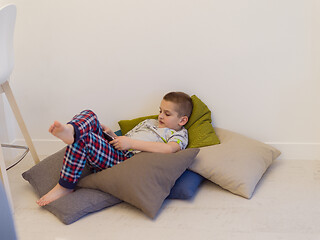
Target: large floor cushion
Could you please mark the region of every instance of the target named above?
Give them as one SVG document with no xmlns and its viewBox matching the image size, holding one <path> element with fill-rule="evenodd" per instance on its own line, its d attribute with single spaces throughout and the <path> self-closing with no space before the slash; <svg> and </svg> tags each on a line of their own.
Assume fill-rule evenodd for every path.
<svg viewBox="0 0 320 240">
<path fill-rule="evenodd" d="M 275 159 L 280 155 L 280 151 L 269 145 L 245 136 L 231 131 L 219 128 L 214 128 L 220 140 L 221 144 L 201 148 L 201 149 L 194 162 L 190 167 L 191 170 L 201 175 L 211 181 L 219 185 L 223 188 L 233 193 L 247 198 L 251 198 L 257 184 L 265 172 Z"/>
<path fill-rule="evenodd" d="M 93 189 L 85 188 L 76 188 L 75 191 L 43 207 L 45 208 L 61 220 L 64 224 L 70 224 L 76 221 L 86 215 L 114 205 L 121 202 L 121 200 L 108 193 Z M 61 168 L 62 167 L 65 148 L 64 148 L 59 151 L 41 161 L 41 162 L 22 174 L 23 178 L 30 183 L 39 197 L 43 196 L 57 184 Z M 168 198 L 177 199 L 188 199 L 193 197 L 204 178 L 200 175 L 189 170 L 186 170 L 173 187 Z M 92 173 L 87 166 L 86 166 L 81 177 L 82 178 Z"/>
<path fill-rule="evenodd" d="M 122 201 L 110 194 L 102 192 L 98 190 L 90 189 L 76 189 L 75 191 L 43 207 L 53 214 L 65 224 L 71 224 L 87 214 L 112 206 Z M 41 161 L 41 162 L 22 174 L 23 178 L 30 183 L 39 197 L 43 196 L 57 184 L 61 168 L 62 167 L 65 148 L 64 148 L 59 151 Z M 86 167 L 83 173 L 82 178 L 90 173 L 88 166 Z"/>
<path fill-rule="evenodd" d="M 86 177 L 79 181 L 78 185 L 82 187 L 86 187 L 100 190 L 111 194 L 142 210 L 145 214 L 151 218 L 155 218 L 161 207 L 163 202 L 168 196 L 176 181 L 192 163 L 199 150 L 194 148 L 184 150 L 174 153 L 158 153 L 142 152 L 137 154 L 123 162 L 112 167 Z"/>
</svg>

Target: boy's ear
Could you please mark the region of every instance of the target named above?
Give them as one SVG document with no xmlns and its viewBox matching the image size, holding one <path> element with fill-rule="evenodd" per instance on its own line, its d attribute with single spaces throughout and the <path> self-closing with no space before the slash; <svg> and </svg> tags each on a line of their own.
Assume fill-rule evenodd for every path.
<svg viewBox="0 0 320 240">
<path fill-rule="evenodd" d="M 186 116 L 184 116 L 180 118 L 179 124 L 180 126 L 184 126 L 188 121 L 188 117 Z"/>
</svg>

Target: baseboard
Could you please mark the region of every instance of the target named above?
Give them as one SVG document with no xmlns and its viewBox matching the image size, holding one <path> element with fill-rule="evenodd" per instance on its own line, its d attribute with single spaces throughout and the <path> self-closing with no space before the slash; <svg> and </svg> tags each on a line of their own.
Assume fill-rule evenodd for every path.
<svg viewBox="0 0 320 240">
<path fill-rule="evenodd" d="M 281 151 L 281 156 L 280 154 L 279 159 L 296 160 L 320 160 L 320 143 L 283 143 L 269 142 L 271 143 L 266 143 L 273 146 Z"/>
<path fill-rule="evenodd" d="M 280 155 L 279 159 L 296 160 L 320 160 L 320 143 L 288 143 L 270 142 L 266 143 L 273 146 L 281 151 L 281 155 Z M 34 139 L 33 142 L 35 146 L 36 150 L 39 155 L 50 155 L 56 152 L 66 146 L 63 142 L 59 140 L 43 139 Z M 20 139 L 16 139 L 13 144 L 25 145 L 24 140 Z"/>
<path fill-rule="evenodd" d="M 60 150 L 67 145 L 59 139 L 55 140 L 47 139 L 34 139 L 33 141 L 32 139 L 35 148 L 39 156 L 40 155 L 50 155 Z M 22 139 L 16 139 L 13 144 L 22 145 L 26 145 L 25 141 Z"/>
</svg>

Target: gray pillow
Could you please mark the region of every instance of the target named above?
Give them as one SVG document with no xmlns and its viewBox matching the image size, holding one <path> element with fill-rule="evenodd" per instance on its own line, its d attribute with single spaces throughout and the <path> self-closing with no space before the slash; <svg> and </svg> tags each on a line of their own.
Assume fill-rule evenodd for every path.
<svg viewBox="0 0 320 240">
<path fill-rule="evenodd" d="M 87 214 L 95 212 L 105 208 L 110 207 L 123 201 L 107 193 L 102 192 L 98 190 L 90 189 L 86 189 L 80 188 L 73 192 L 43 207 L 52 213 L 65 224 L 70 224 L 76 221 Z"/>
<path fill-rule="evenodd" d="M 107 193 L 93 189 L 87 189 L 76 188 L 75 191 L 43 207 L 53 214 L 65 224 L 71 224 L 87 214 L 112 206 L 123 201 Z M 22 174 L 23 178 L 30 183 L 39 197 L 42 197 L 56 185 L 58 181 L 61 168 L 62 167 L 65 148 L 64 148 L 59 151 L 41 161 L 41 162 Z M 175 197 L 179 193 L 182 200 L 189 191 L 189 184 L 180 185 L 176 188 L 175 186 L 170 190 Z M 81 177 L 82 178 L 90 174 L 91 173 L 88 167 L 86 166 Z"/>
<path fill-rule="evenodd" d="M 175 182 L 191 164 L 198 153 L 200 149 L 187 149 L 174 153 L 167 154 L 161 153 L 154 153 L 142 152 L 137 154 L 131 158 L 117 165 L 86 177 L 79 181 L 78 186 L 96 189 L 109 193 L 135 206 L 143 211 L 149 217 L 154 218 L 157 214 L 162 205 L 163 202 L 168 195 Z"/>
<path fill-rule="evenodd" d="M 88 214 L 116 204 L 122 202 L 121 200 L 107 193 L 92 189 L 76 189 L 75 191 L 43 207 L 52 213 L 65 224 L 70 224 L 76 221 L 80 218 Z M 41 162 L 22 174 L 23 178 L 29 182 L 35 190 L 38 196 L 40 197 L 44 195 L 56 185 L 59 179 L 59 174 L 63 163 L 63 159 L 65 151 L 65 147 L 63 149 L 41 161 Z M 86 166 L 81 177 L 88 175 L 91 171 Z"/>
</svg>

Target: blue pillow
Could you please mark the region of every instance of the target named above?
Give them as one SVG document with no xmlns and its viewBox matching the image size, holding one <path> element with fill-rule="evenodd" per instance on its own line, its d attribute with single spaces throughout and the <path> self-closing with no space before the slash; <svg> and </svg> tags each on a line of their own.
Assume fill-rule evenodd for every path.
<svg viewBox="0 0 320 240">
<path fill-rule="evenodd" d="M 117 130 L 119 131 L 113 132 L 118 136 L 122 136 L 122 134 L 121 130 Z"/>
<path fill-rule="evenodd" d="M 197 191 L 198 188 L 205 178 L 202 176 L 190 170 L 186 170 L 176 181 L 168 197 L 166 198 L 171 199 L 189 199 L 193 197 Z"/>
</svg>

